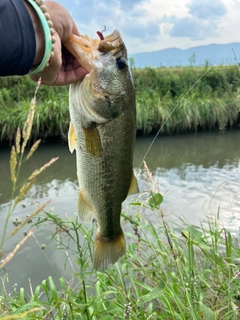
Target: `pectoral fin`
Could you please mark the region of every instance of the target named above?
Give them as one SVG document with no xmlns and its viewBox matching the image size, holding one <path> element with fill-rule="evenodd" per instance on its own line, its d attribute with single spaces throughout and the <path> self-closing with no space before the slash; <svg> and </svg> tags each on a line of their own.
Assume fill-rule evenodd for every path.
<svg viewBox="0 0 240 320">
<path fill-rule="evenodd" d="M 134 172 L 132 172 L 132 175 L 130 187 L 128 192 L 128 196 L 131 195 L 139 193 L 138 183 L 134 174 Z"/>
<path fill-rule="evenodd" d="M 76 139 L 73 125 L 71 121 L 70 122 L 68 134 L 68 143 L 69 149 L 71 153 L 73 152 L 76 146 Z"/>
<path fill-rule="evenodd" d="M 102 155 L 102 147 L 100 137 L 95 123 L 93 123 L 91 127 L 87 128 L 83 127 L 85 139 L 86 152 L 93 156 L 94 157 L 101 157 Z"/>
<path fill-rule="evenodd" d="M 94 211 L 94 209 L 87 201 L 84 195 L 81 191 L 79 191 L 78 206 L 78 212 L 80 219 L 84 221 L 84 220 L 88 220 L 92 219 Z"/>
</svg>

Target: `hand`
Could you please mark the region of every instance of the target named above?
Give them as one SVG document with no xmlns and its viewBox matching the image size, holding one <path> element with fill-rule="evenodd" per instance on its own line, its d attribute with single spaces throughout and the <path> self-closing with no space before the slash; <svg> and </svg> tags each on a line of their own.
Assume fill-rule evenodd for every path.
<svg viewBox="0 0 240 320">
<path fill-rule="evenodd" d="M 74 22 L 70 14 L 64 7 L 57 3 L 53 1 L 45 1 L 44 4 L 48 9 L 48 13 L 50 14 L 50 19 L 53 23 L 53 27 L 55 31 L 54 36 L 56 40 L 54 47 L 54 57 L 50 59 L 49 65 L 41 72 L 37 74 L 30 76 L 32 80 L 37 81 L 41 77 L 43 84 L 54 86 L 60 86 L 70 84 L 82 80 L 88 72 L 79 64 L 77 60 L 68 50 L 61 45 L 71 34 L 80 35 Z M 37 46 L 37 50 L 35 59 L 34 64 L 36 63 L 36 58 L 40 64 L 42 57 L 39 61 L 39 52 L 43 53 L 42 46 L 44 47 L 44 36 L 40 35 L 40 46 L 39 43 L 39 38 L 36 34 Z M 36 27 L 35 30 L 36 33 Z"/>
</svg>

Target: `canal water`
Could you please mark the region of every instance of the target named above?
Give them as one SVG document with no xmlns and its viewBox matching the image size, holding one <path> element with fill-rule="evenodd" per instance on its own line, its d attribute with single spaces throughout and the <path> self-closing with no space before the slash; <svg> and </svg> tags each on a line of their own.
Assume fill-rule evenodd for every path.
<svg viewBox="0 0 240 320">
<path fill-rule="evenodd" d="M 164 196 L 164 200 L 162 205 L 167 221 L 181 225 L 183 219 L 187 223 L 198 225 L 209 219 L 214 219 L 219 215 L 219 221 L 238 238 L 240 231 L 240 129 L 226 132 L 206 132 L 194 134 L 184 134 L 172 136 L 162 136 L 157 139 L 146 158 L 146 162 L 153 175 L 153 186 L 157 187 Z M 14 228 L 12 221 L 17 218 L 24 220 L 26 216 L 34 211 L 37 204 L 41 204 L 48 200 L 52 200 L 47 208 L 60 216 L 74 218 L 76 214 L 78 187 L 76 176 L 76 164 L 75 153 L 71 154 L 66 143 L 42 144 L 32 158 L 23 165 L 19 181 L 24 181 L 35 169 L 39 168 L 54 157 L 59 157 L 58 161 L 41 174 L 25 199 L 18 204 L 10 221 L 8 229 L 8 235 Z M 55 278 L 62 277 L 71 278 L 72 268 L 66 261 L 66 252 L 62 250 L 57 250 L 50 240 L 53 232 L 52 226 L 47 225 L 43 228 L 33 229 L 35 237 L 30 237 L 7 265 L 5 270 L 0 270 L 0 277 L 4 277 L 7 272 L 9 280 L 8 287 L 10 291 L 14 284 L 27 288 L 30 278 L 33 287 L 51 275 Z M 3 147 L 0 151 L 0 236 L 2 235 L 4 223 L 11 195 L 11 184 L 9 166 L 10 149 Z M 139 167 L 153 137 L 138 137 L 134 157 L 134 167 L 139 183 L 141 193 L 151 189 L 143 177 L 143 169 Z M 15 236 L 7 240 L 3 250 L 5 256 L 14 249 L 16 245 L 23 237 L 23 232 L 29 226 Z M 133 215 L 135 208 L 129 209 L 128 203 L 138 198 L 138 194 L 126 200 L 123 206 L 124 211 Z M 155 217 L 151 211 L 143 211 L 148 219 L 154 222 Z M 40 249 L 42 243 L 47 247 L 44 251 Z"/>
</svg>

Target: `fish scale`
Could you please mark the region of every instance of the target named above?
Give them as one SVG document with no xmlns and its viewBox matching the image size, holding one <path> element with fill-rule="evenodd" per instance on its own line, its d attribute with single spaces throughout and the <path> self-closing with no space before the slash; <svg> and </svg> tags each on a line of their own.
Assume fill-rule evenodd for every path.
<svg viewBox="0 0 240 320">
<path fill-rule="evenodd" d="M 127 51 L 119 32 L 115 31 L 103 40 L 95 40 L 85 37 L 70 36 L 65 44 L 67 48 L 78 60 L 89 73 L 82 82 L 75 83 L 70 86 L 69 101 L 70 116 L 71 120 L 69 131 L 69 146 L 71 153 L 75 148 L 77 156 L 77 171 L 79 186 L 78 214 L 83 221 L 96 217 L 98 225 L 94 247 L 94 268 L 103 271 L 118 260 L 125 252 L 126 246 L 123 232 L 120 223 L 122 203 L 128 195 L 138 192 L 138 186 L 133 171 L 133 155 L 136 132 L 136 118 L 135 91 L 130 69 L 127 64 Z M 105 48 L 103 53 L 100 48 Z M 121 57 L 121 63 L 117 62 Z"/>
</svg>

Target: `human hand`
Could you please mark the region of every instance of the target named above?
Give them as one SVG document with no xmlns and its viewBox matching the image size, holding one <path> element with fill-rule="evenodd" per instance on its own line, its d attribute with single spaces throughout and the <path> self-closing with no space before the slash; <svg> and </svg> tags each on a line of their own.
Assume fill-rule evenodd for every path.
<svg viewBox="0 0 240 320">
<path fill-rule="evenodd" d="M 44 4 L 47 8 L 50 15 L 50 19 L 53 23 L 53 27 L 55 31 L 54 36 L 56 40 L 54 44 L 54 57 L 50 58 L 49 66 L 47 67 L 41 72 L 30 76 L 32 80 L 37 81 L 41 76 L 41 83 L 52 86 L 60 86 L 70 84 L 79 81 L 83 79 L 88 72 L 81 66 L 77 60 L 62 44 L 71 34 L 80 35 L 74 22 L 71 16 L 67 10 L 62 6 L 58 3 L 53 1 L 45 1 Z M 44 34 L 39 41 L 37 37 L 37 51 L 42 52 L 41 46 L 44 46 Z M 39 57 L 38 52 L 36 52 L 35 62 Z M 40 60 L 38 63 L 42 62 Z"/>
</svg>

